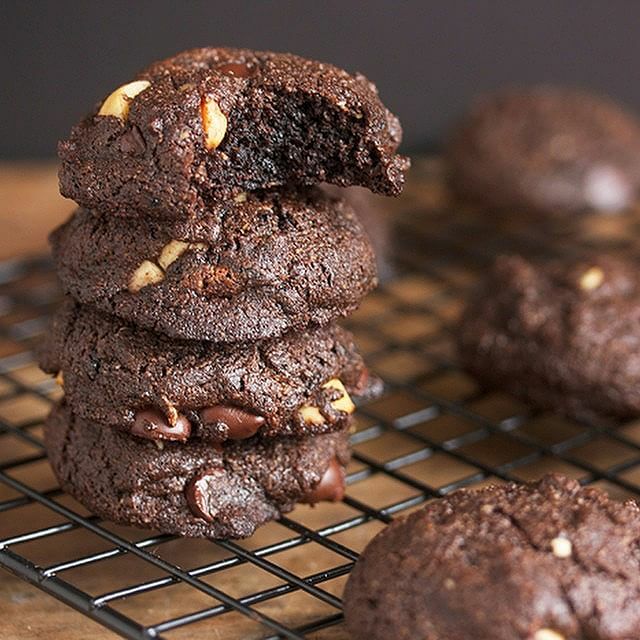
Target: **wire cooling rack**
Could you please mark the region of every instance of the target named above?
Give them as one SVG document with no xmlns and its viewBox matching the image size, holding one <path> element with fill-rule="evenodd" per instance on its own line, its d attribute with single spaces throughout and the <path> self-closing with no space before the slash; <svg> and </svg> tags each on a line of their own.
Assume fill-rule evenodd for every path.
<svg viewBox="0 0 640 640">
<path fill-rule="evenodd" d="M 61 391 L 35 366 L 33 349 L 59 296 L 50 264 L 45 258 L 0 265 L 0 565 L 14 574 L 8 589 L 32 621 L 44 610 L 40 628 L 51 638 L 49 624 L 64 631 L 59 637 L 71 638 L 70 625 L 80 630 L 77 637 L 111 637 L 110 630 L 128 638 L 346 638 L 339 599 L 347 576 L 364 545 L 392 518 L 457 488 L 496 481 L 533 479 L 548 471 L 559 471 L 587 483 L 598 483 L 617 497 L 635 496 L 640 488 L 640 421 L 609 428 L 582 424 L 548 413 L 537 412 L 498 390 L 486 391 L 458 368 L 452 338 L 457 317 L 469 289 L 494 255 L 507 251 L 538 255 L 565 253 L 600 245 L 614 250 L 632 249 L 639 216 L 585 218 L 580 221 L 542 223 L 517 215 L 502 219 L 447 204 L 437 164 L 423 163 L 415 171 L 414 180 L 393 213 L 396 254 L 393 277 L 366 301 L 349 322 L 370 365 L 388 382 L 384 397 L 360 408 L 346 495 L 343 503 L 301 506 L 244 541 L 191 540 L 114 525 L 96 518 L 58 488 L 42 449 L 41 421 Z M 16 632 L 25 621 L 0 619 L 0 635 L 29 638 Z M 53 596 L 86 616 L 70 618 L 47 596 Z M 41 590 L 20 596 L 21 579 Z M 1 633 L 8 623 L 14 635 Z M 92 627 L 87 617 L 103 626 Z"/>
</svg>

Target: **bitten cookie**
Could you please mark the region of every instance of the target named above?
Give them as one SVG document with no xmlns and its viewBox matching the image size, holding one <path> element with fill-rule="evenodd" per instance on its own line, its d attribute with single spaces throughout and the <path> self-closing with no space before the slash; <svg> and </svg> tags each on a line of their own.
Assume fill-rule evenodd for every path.
<svg viewBox="0 0 640 640">
<path fill-rule="evenodd" d="M 368 545 L 348 580 L 344 600 L 347 625 L 354 640 L 403 639 L 443 640 L 630 640 L 637 637 L 640 626 L 640 510 L 635 502 L 619 503 L 610 500 L 602 491 L 581 487 L 577 482 L 553 474 L 529 485 L 508 484 L 476 490 L 461 490 L 430 504 L 406 518 L 393 522 Z"/>
<path fill-rule="evenodd" d="M 124 428 L 141 437 L 184 441 L 191 437 L 210 440 L 245 439 L 257 433 L 263 436 L 313 434 L 346 428 L 354 408 L 348 393 L 366 394 L 375 387 L 375 379 L 370 378 L 348 332 L 334 325 L 287 336 L 276 340 L 231 345 L 175 340 L 127 324 L 68 299 L 58 310 L 40 351 L 40 364 L 44 371 L 56 374 L 75 413 L 93 422 Z"/>
<path fill-rule="evenodd" d="M 557 261 L 538 265 L 516 256 L 499 258 L 463 314 L 458 334 L 459 350 L 463 365 L 484 385 L 498 387 L 541 408 L 556 410 L 585 421 L 629 418 L 640 414 L 640 290 L 638 283 L 638 263 L 631 259 L 619 259 L 612 256 L 594 255 L 575 261 Z"/>
<path fill-rule="evenodd" d="M 375 86 L 359 73 L 353 76 L 331 65 L 286 54 L 227 48 L 204 48 L 185 52 L 151 65 L 130 82 L 115 90 L 86 119 L 74 127 L 68 140 L 59 144 L 61 193 L 77 201 L 79 205 L 125 216 L 133 212 L 179 218 L 205 214 L 211 202 L 223 200 L 240 191 L 325 181 L 343 185 L 358 184 L 389 196 L 400 193 L 409 160 L 395 153 L 402 137 L 399 121 L 381 103 Z"/>
<path fill-rule="evenodd" d="M 296 502 L 311 502 L 341 499 L 344 492 L 344 466 L 350 457 L 346 432 L 297 439 L 281 438 L 268 441 L 251 440 L 216 446 L 204 442 L 165 443 L 159 448 L 152 443 L 77 417 L 64 402 L 53 410 L 45 425 L 45 442 L 50 462 L 61 486 L 96 515 L 117 522 L 190 537 L 241 538 L 251 535 L 258 526 L 292 509 Z"/>
<path fill-rule="evenodd" d="M 635 201 L 640 185 L 640 125 L 636 119 L 608 100 L 576 90 L 544 87 L 525 90 L 507 90 L 479 99 L 454 133 L 447 150 L 454 190 L 463 197 L 491 207 L 535 210 L 552 214 L 591 210 L 614 211 L 628 207 Z"/>
<path fill-rule="evenodd" d="M 121 219 L 80 209 L 51 235 L 55 264 L 65 290 L 80 302 L 92 303 L 103 310 L 142 326 L 177 338 L 229 342 L 269 338 L 313 324 L 321 325 L 352 312 L 377 282 L 374 254 L 368 239 L 352 208 L 341 199 L 330 197 L 317 190 L 289 193 L 247 194 L 211 209 L 205 218 L 168 224 L 154 217 L 131 218 L 124 226 Z"/>
</svg>

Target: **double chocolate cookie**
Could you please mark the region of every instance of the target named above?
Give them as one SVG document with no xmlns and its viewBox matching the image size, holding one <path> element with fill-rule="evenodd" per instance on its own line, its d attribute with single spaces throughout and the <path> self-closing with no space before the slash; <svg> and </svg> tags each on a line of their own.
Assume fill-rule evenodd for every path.
<svg viewBox="0 0 640 640">
<path fill-rule="evenodd" d="M 118 218 L 81 209 L 51 235 L 54 258 L 63 286 L 77 301 L 94 304 L 101 309 L 142 326 L 179 338 L 227 342 L 264 339 L 312 325 L 323 325 L 354 310 L 362 298 L 376 283 L 375 259 L 367 236 L 348 203 L 313 189 L 299 192 L 247 194 L 210 209 L 202 219 L 168 222 L 144 216 L 128 220 L 126 226 Z"/>
<path fill-rule="evenodd" d="M 93 422 L 125 428 L 140 437 L 186 441 L 190 436 L 210 440 L 243 439 L 258 433 L 262 436 L 313 434 L 346 428 L 354 408 L 348 394 L 365 395 L 375 387 L 375 380 L 369 376 L 348 332 L 334 325 L 285 336 L 279 339 L 232 345 L 176 340 L 131 325 L 68 299 L 55 316 L 51 329 L 41 349 L 40 366 L 47 372 L 59 375 L 67 399 L 77 415 Z"/>
<path fill-rule="evenodd" d="M 188 51 L 151 65 L 129 83 L 115 90 L 84 120 L 73 129 L 69 139 L 59 145 L 61 193 L 83 206 L 119 215 L 147 214 L 173 218 L 185 218 L 207 214 L 211 202 L 222 201 L 239 192 L 289 185 L 306 185 L 324 181 L 342 185 L 358 184 L 389 196 L 400 193 L 409 160 L 395 153 L 401 139 L 401 124 L 381 103 L 375 86 L 360 74 L 352 75 L 331 65 L 300 58 L 295 55 L 226 48 L 205 48 Z"/>
<path fill-rule="evenodd" d="M 344 491 L 344 466 L 350 457 L 346 432 L 301 438 L 280 438 L 267 441 L 253 439 L 216 446 L 200 441 L 185 443 L 156 443 L 142 440 L 76 416 L 64 402 L 53 410 L 45 426 L 45 439 L 50 462 L 62 487 L 98 516 L 117 522 L 193 537 L 242 538 L 251 535 L 258 526 L 292 509 L 296 502 L 316 502 L 320 500 L 340 500 Z"/>
<path fill-rule="evenodd" d="M 499 387 L 538 407 L 555 410 L 586 421 L 629 418 L 640 415 L 640 291 L 637 260 L 603 255 L 595 255 L 576 260 L 554 261 L 539 265 L 517 256 L 499 258 L 471 301 L 462 319 L 458 334 L 459 350 L 463 364 L 482 384 Z"/>
<path fill-rule="evenodd" d="M 640 124 L 637 119 L 608 100 L 577 90 L 543 87 L 526 90 L 507 90 L 478 99 L 454 133 L 448 145 L 447 155 L 450 163 L 452 184 L 458 195 L 489 207 L 533 210 L 553 214 L 592 210 L 613 211 L 629 207 L 637 197 L 640 184 Z"/>
<path fill-rule="evenodd" d="M 610 500 L 603 492 L 553 474 L 529 485 L 507 484 L 480 489 L 458 491 L 390 524 L 365 549 L 347 583 L 344 600 L 347 627 L 355 640 L 399 639 L 448 640 L 632 640 L 640 627 L 640 510 L 636 502 L 618 503 Z"/>
</svg>

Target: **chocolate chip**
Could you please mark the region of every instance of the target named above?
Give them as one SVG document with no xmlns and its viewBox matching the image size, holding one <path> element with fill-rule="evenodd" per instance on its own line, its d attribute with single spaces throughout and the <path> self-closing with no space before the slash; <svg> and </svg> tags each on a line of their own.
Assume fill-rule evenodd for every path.
<svg viewBox="0 0 640 640">
<path fill-rule="evenodd" d="M 120 150 L 125 153 L 135 156 L 143 155 L 146 149 L 146 144 L 140 129 L 134 125 L 120 136 L 119 143 Z"/>
<path fill-rule="evenodd" d="M 186 441 L 189 437 L 191 433 L 191 425 L 189 421 L 185 416 L 178 414 L 175 425 L 171 425 L 167 419 L 160 411 L 153 409 L 147 409 L 136 413 L 131 431 L 132 435 L 153 440 L 173 440 Z"/>
<path fill-rule="evenodd" d="M 364 367 L 352 391 L 353 395 L 363 400 L 372 399 L 382 394 L 384 387 L 383 381 L 377 376 L 370 373 L 367 368 Z"/>
<path fill-rule="evenodd" d="M 209 522 L 211 522 L 220 509 L 228 502 L 224 495 L 220 495 L 221 487 L 225 486 L 221 479 L 225 473 L 223 469 L 214 469 L 200 472 L 190 480 L 185 489 L 185 496 L 190 509 L 195 515 Z"/>
<path fill-rule="evenodd" d="M 313 489 L 310 493 L 301 500 L 302 503 L 314 504 L 321 501 L 338 501 L 343 498 L 345 491 L 345 472 L 344 467 L 340 464 L 336 458 L 333 458 L 320 481 Z"/>
<path fill-rule="evenodd" d="M 199 413 L 201 422 L 204 429 L 208 426 L 213 426 L 222 439 L 227 438 L 234 440 L 246 439 L 253 436 L 265 422 L 265 417 L 251 413 L 238 407 L 222 405 L 215 405 L 201 410 Z"/>
<path fill-rule="evenodd" d="M 246 78 L 254 75 L 256 71 L 256 67 L 249 63 L 227 63 L 215 68 L 216 70 L 226 75 L 242 78 Z"/>
</svg>

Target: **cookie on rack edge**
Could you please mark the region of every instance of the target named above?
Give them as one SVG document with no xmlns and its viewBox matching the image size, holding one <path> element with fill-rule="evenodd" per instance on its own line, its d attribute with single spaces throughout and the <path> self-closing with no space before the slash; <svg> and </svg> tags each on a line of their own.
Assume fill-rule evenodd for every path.
<svg viewBox="0 0 640 640">
<path fill-rule="evenodd" d="M 636 637 L 640 624 L 640 558 L 637 547 L 640 536 L 640 510 L 635 501 L 620 503 L 610 500 L 602 490 L 581 487 L 577 481 L 551 474 L 538 482 L 525 485 L 511 483 L 478 489 L 461 489 L 389 525 L 366 547 L 349 579 L 344 596 L 346 624 L 354 640 L 415 640 L 474 640 L 489 638 L 493 640 L 625 640 Z"/>
</svg>

